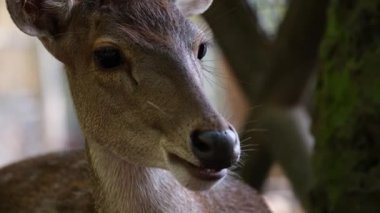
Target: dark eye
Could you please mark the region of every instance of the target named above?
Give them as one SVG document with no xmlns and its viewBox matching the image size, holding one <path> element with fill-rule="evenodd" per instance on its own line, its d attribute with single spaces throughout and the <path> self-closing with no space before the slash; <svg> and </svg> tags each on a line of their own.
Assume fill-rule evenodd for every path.
<svg viewBox="0 0 380 213">
<path fill-rule="evenodd" d="M 123 64 L 123 59 L 121 51 L 117 48 L 113 47 L 103 47 L 96 49 L 93 54 L 94 60 L 95 62 L 100 68 L 105 69 L 109 69 L 117 67 Z"/>
<path fill-rule="evenodd" d="M 205 43 L 201 43 L 199 46 L 197 58 L 200 60 L 201 60 L 206 56 L 207 52 L 207 44 Z"/>
</svg>

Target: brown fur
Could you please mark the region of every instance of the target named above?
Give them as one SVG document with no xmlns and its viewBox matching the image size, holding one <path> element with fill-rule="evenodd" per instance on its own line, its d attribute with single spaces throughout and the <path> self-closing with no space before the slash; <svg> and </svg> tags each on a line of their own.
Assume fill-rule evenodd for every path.
<svg viewBox="0 0 380 213">
<path fill-rule="evenodd" d="M 167 0 L 111 0 L 107 1 L 95 0 L 7 0 L 8 9 L 16 25 L 23 31 L 40 39 L 45 46 L 54 56 L 65 64 L 71 91 L 83 132 L 86 138 L 88 166 L 79 154 L 67 153 L 63 155 L 53 155 L 14 165 L 1 171 L 2 185 L 2 208 L 14 212 L 41 209 L 47 212 L 92 212 L 94 207 L 97 212 L 195 212 L 269 212 L 259 196 L 245 185 L 231 178 L 227 178 L 223 181 L 204 181 L 190 174 L 187 164 L 200 167 L 200 162 L 193 154 L 190 145 L 190 135 L 195 130 L 224 130 L 230 127 L 229 123 L 212 108 L 202 91 L 200 62 L 197 58 L 198 45 L 206 40 L 200 31 L 184 18 L 183 14 L 188 14 L 192 4 L 195 11 L 205 10 L 195 5 L 209 6 L 210 1 L 196 0 L 179 10 L 174 2 Z M 104 70 L 93 61 L 93 50 L 103 46 L 117 47 L 122 53 L 126 62 L 111 70 Z M 36 175 L 38 180 L 34 179 L 18 186 L 21 174 L 25 178 Z M 88 183 L 89 176 L 85 169 L 89 167 L 94 184 L 91 192 Z M 53 166 L 49 167 L 49 162 L 58 162 Z M 80 199 L 72 200 L 79 194 Z M 94 203 L 90 198 L 94 195 Z M 205 192 L 195 191 L 210 190 Z"/>
<path fill-rule="evenodd" d="M 91 178 L 88 163 L 84 153 L 80 151 L 73 151 L 53 154 L 31 159 L 3 168 L 0 173 L 0 212 L 3 213 L 48 213 L 52 212 L 73 213 L 90 213 L 95 212 L 94 205 L 94 200 L 92 196 Z M 204 212 L 215 213 L 229 213 L 236 212 L 245 213 L 255 212 L 259 213 L 264 212 L 269 212 L 262 199 L 259 195 L 248 186 L 233 178 L 229 177 L 216 187 L 208 192 L 201 192 L 195 193 L 199 202 L 202 202 Z"/>
<path fill-rule="evenodd" d="M 4 168 L 0 171 L 0 213 L 51 212 L 95 212 L 94 208 L 91 188 L 88 173 L 88 166 L 83 153 L 77 152 L 72 152 L 53 154 L 33 159 Z"/>
</svg>

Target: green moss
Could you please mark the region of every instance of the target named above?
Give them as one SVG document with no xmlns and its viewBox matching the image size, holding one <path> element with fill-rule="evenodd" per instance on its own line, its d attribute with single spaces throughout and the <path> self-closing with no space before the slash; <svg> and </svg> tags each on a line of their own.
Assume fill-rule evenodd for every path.
<svg viewBox="0 0 380 213">
<path fill-rule="evenodd" d="M 321 49 L 321 71 L 316 98 L 317 105 L 314 129 L 316 136 L 316 153 L 314 159 L 314 165 L 316 177 L 316 183 L 311 195 L 312 212 L 377 212 L 380 208 L 380 204 L 375 197 L 380 197 L 380 90 L 380 2 L 369 0 L 354 1 L 350 0 L 334 0 L 329 11 L 329 19 L 326 37 Z"/>
<path fill-rule="evenodd" d="M 362 69 L 366 70 L 366 72 L 361 75 L 359 80 L 358 83 L 358 87 L 359 85 L 361 91 L 365 91 L 365 92 L 361 94 L 362 98 L 371 103 L 374 107 L 372 107 L 374 111 L 370 112 L 372 113 L 376 113 L 375 111 L 379 109 L 380 107 L 380 87 L 378 86 L 380 83 L 380 69 L 379 65 L 380 55 L 380 45 L 376 45 L 379 46 L 373 53 L 367 54 L 363 57 L 362 62 Z"/>
</svg>

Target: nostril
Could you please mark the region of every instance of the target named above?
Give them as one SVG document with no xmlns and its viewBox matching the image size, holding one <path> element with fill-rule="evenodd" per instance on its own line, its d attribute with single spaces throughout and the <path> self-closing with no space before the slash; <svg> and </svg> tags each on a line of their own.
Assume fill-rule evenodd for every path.
<svg viewBox="0 0 380 213">
<path fill-rule="evenodd" d="M 212 151 L 212 147 L 206 142 L 201 139 L 203 138 L 200 138 L 200 131 L 194 131 L 191 136 L 191 139 L 193 148 L 194 148 L 199 151 L 202 152 L 206 153 Z"/>
<path fill-rule="evenodd" d="M 208 145 L 200 141 L 196 140 L 194 142 L 195 149 L 196 147 L 199 151 L 204 152 L 209 152 L 211 151 L 211 147 Z"/>
</svg>

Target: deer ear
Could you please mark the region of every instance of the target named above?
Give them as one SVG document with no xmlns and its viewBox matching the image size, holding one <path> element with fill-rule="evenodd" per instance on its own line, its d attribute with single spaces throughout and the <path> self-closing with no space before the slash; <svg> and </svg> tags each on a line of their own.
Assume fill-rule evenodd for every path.
<svg viewBox="0 0 380 213">
<path fill-rule="evenodd" d="M 71 11 L 72 9 L 79 0 L 6 0 L 8 10 L 13 20 L 19 29 L 25 33 L 33 36 L 42 37 L 48 36 L 49 37 L 55 36 L 57 34 L 62 32 L 67 26 L 67 21 L 70 17 Z"/>
<path fill-rule="evenodd" d="M 175 0 L 175 2 L 180 11 L 186 16 L 198 15 L 201 14 L 207 10 L 210 6 L 212 2 L 212 0 Z"/>
</svg>

